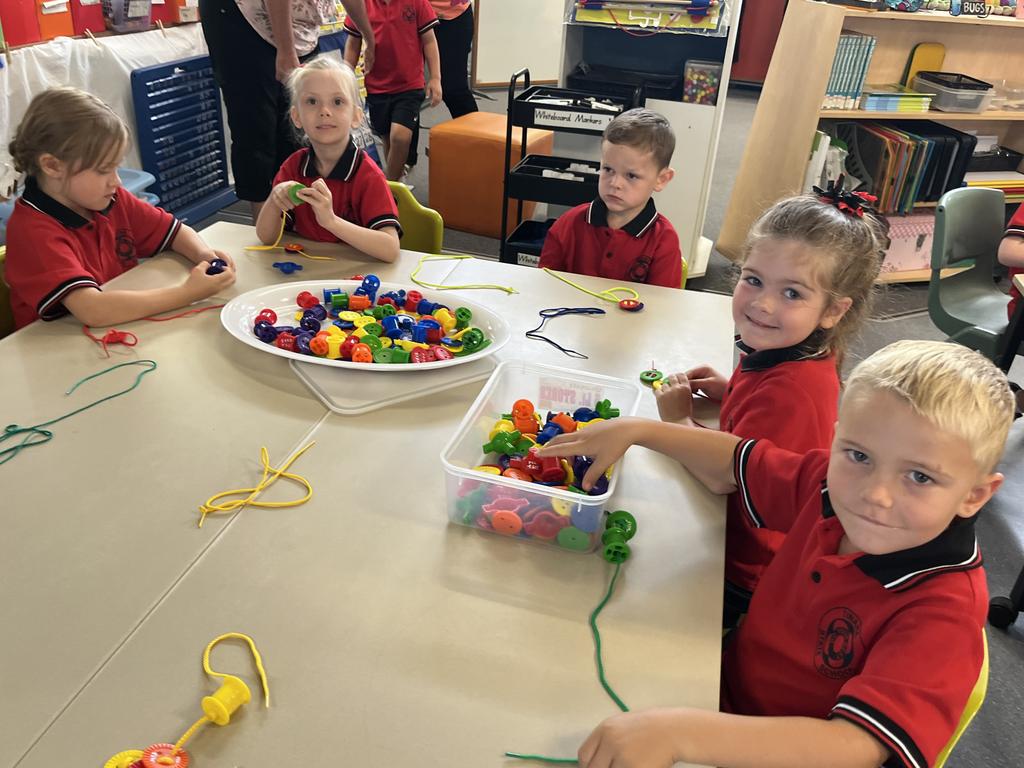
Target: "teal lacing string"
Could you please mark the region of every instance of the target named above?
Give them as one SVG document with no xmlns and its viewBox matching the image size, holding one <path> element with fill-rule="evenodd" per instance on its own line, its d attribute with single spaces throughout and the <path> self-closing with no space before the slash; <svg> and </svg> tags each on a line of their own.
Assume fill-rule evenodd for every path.
<svg viewBox="0 0 1024 768">
<path fill-rule="evenodd" d="M 605 676 L 602 654 L 602 643 L 599 630 L 597 626 L 597 618 L 613 595 L 615 587 L 621 568 L 622 562 L 617 562 L 606 593 L 590 616 L 589 623 L 594 640 L 596 661 L 599 680 L 603 688 L 618 707 L 624 712 L 628 712 L 629 708 L 612 688 Z M 505 757 L 522 760 L 535 761 L 550 764 L 578 764 L 578 760 L 574 758 L 557 758 L 540 755 L 506 751 Z"/>
<path fill-rule="evenodd" d="M 81 379 L 65 392 L 66 396 L 71 394 L 82 384 L 90 380 L 104 375 L 117 369 L 128 366 L 145 365 L 146 369 L 137 374 L 134 382 L 130 387 L 97 400 L 59 417 L 30 427 L 22 427 L 16 424 L 6 426 L 0 438 L 0 444 L 21 436 L 21 441 L 0 451 L 0 465 L 14 459 L 23 449 L 43 444 L 53 439 L 53 432 L 45 428 L 107 401 L 128 393 L 138 387 L 143 377 L 157 369 L 156 361 L 146 359 L 122 363 L 110 367 Z"/>
</svg>

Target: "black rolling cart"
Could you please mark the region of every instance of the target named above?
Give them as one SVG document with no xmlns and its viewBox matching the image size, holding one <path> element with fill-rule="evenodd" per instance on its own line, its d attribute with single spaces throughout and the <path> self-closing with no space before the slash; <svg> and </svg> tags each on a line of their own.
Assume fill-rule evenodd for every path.
<svg viewBox="0 0 1024 768">
<path fill-rule="evenodd" d="M 613 117 L 641 102 L 640 88 L 636 90 L 632 98 L 597 94 L 584 91 L 544 86 L 531 86 L 528 68 L 512 74 L 508 92 L 508 113 L 504 162 L 500 256 L 502 262 L 536 266 L 540 255 L 540 244 L 551 222 L 521 221 L 524 200 L 572 207 L 593 200 L 598 194 L 599 161 L 555 156 L 526 155 L 528 128 L 538 128 L 561 132 L 599 136 Z M 514 126 L 522 130 L 519 162 L 512 168 L 512 140 Z M 516 228 L 510 235 L 508 227 L 509 200 L 516 200 Z M 516 97 L 516 85 L 523 79 L 523 91 Z"/>
</svg>

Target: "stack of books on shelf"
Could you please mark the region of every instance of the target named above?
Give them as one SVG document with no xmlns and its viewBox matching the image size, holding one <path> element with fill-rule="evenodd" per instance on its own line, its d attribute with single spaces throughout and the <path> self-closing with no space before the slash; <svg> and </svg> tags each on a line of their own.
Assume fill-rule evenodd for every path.
<svg viewBox="0 0 1024 768">
<path fill-rule="evenodd" d="M 822 107 L 824 109 L 856 109 L 861 95 L 876 42 L 876 37 L 856 32 L 844 31 L 840 36 Z"/>
<path fill-rule="evenodd" d="M 932 94 L 928 93 L 920 93 L 900 84 L 887 84 L 883 85 L 866 85 L 860 99 L 860 109 L 868 111 L 880 111 L 902 113 L 915 113 L 928 112 L 931 104 Z"/>
<path fill-rule="evenodd" d="M 1024 175 L 1016 171 L 969 171 L 964 178 L 964 185 L 970 187 L 985 187 L 999 189 L 1004 192 L 1007 203 L 1015 203 L 1024 202 Z"/>
</svg>

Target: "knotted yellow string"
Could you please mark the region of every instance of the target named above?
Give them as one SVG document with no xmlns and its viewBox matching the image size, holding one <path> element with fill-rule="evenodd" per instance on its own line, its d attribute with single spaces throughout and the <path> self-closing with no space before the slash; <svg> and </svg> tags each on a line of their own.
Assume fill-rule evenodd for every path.
<svg viewBox="0 0 1024 768">
<path fill-rule="evenodd" d="M 279 470 L 270 465 L 267 447 L 261 447 L 261 460 L 263 467 L 263 476 L 255 488 L 233 489 L 216 494 L 199 507 L 201 515 L 197 526 L 201 528 L 208 514 L 235 511 L 247 506 L 266 508 L 283 508 L 301 505 L 310 499 L 313 494 L 312 486 L 304 477 L 286 472 L 288 468 L 316 442 L 312 441 L 294 453 Z M 254 501 L 257 496 L 279 478 L 283 477 L 296 482 L 305 487 L 306 493 L 301 499 L 289 501 L 277 502 Z M 244 498 L 223 502 L 218 501 L 228 496 L 244 496 Z"/>
<path fill-rule="evenodd" d="M 473 259 L 472 255 L 423 255 L 418 264 L 410 276 L 410 280 L 420 286 L 437 290 L 494 289 L 510 294 L 519 293 L 515 288 L 491 284 L 440 285 L 426 282 L 417 278 L 418 274 L 426 261 Z"/>
<path fill-rule="evenodd" d="M 602 300 L 617 303 L 625 298 L 636 300 L 640 299 L 639 293 L 633 288 L 622 286 L 617 286 L 598 292 L 594 292 L 560 275 L 548 268 L 543 268 L 544 272 L 573 287 L 589 295 Z M 617 295 L 617 293 L 623 293 L 627 294 L 624 298 Z"/>
<path fill-rule="evenodd" d="M 311 260 L 336 260 L 332 257 L 312 255 L 303 250 L 291 251 L 280 244 L 284 234 L 287 214 L 282 211 L 281 224 L 276 240 L 272 245 L 251 246 L 247 246 L 243 249 L 251 251 L 262 251 L 281 250 L 287 253 L 295 253 Z"/>
</svg>

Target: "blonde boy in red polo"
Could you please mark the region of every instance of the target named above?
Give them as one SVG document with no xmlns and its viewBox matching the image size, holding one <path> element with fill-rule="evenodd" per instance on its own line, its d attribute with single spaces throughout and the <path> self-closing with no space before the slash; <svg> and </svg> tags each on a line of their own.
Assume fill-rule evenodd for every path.
<svg viewBox="0 0 1024 768">
<path fill-rule="evenodd" d="M 776 557 L 764 572 L 746 618 L 733 635 L 723 658 L 722 713 L 688 709 L 660 709 L 616 715 L 600 724 L 579 748 L 582 768 L 667 768 L 678 761 L 737 768 L 811 765 L 835 768 L 926 768 L 951 740 L 982 670 L 988 590 L 973 526 L 975 516 L 1004 478 L 995 472 L 1013 416 L 1014 402 L 1005 377 L 988 359 L 959 345 L 908 340 L 890 345 L 858 365 L 847 381 L 832 449 L 793 455 L 765 441 L 743 440 L 727 433 L 668 424 L 646 446 L 674 456 L 713 492 L 743 492 L 769 523 L 794 521 Z M 552 440 L 541 454 L 573 453 L 594 456 L 598 473 L 623 454 L 616 431 L 597 426 Z"/>
</svg>

